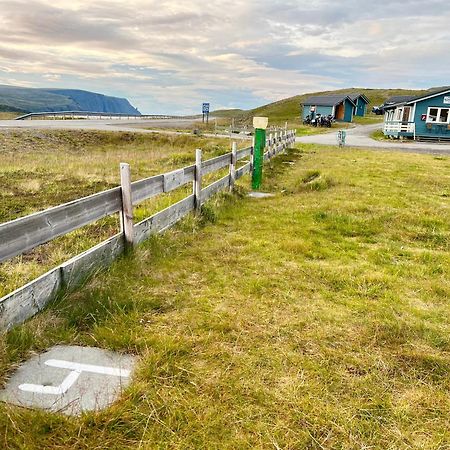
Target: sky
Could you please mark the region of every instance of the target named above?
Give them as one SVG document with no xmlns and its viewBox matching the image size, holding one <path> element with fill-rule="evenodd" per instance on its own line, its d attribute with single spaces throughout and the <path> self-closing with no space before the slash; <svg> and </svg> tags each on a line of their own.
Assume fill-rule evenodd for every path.
<svg viewBox="0 0 450 450">
<path fill-rule="evenodd" d="M 201 112 L 201 102 L 211 102 L 211 109 L 232 108 L 247 109 L 284 98 L 308 92 L 355 87 L 388 88 L 426 88 L 450 84 L 450 2 L 446 0 L 308 0 L 286 1 L 270 0 L 167 0 L 94 0 L 0 0 L 0 83 L 31 87 L 78 88 L 126 98 L 143 113 L 184 114 Z"/>
</svg>

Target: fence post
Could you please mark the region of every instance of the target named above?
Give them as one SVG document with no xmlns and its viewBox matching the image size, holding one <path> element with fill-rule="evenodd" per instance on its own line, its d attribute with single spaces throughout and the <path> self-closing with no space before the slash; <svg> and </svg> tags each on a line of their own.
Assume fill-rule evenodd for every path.
<svg viewBox="0 0 450 450">
<path fill-rule="evenodd" d="M 201 201 L 202 179 L 202 149 L 196 149 L 196 157 L 194 177 L 194 184 L 193 189 L 195 205 L 195 210 L 196 214 L 200 213 L 201 207 Z"/>
<path fill-rule="evenodd" d="M 272 137 L 272 133 L 269 133 L 269 143 L 268 147 L 270 148 L 268 148 L 269 154 L 269 162 L 272 157 L 272 143 L 273 145 Z"/>
<path fill-rule="evenodd" d="M 231 158 L 230 171 L 230 192 L 233 191 L 236 179 L 236 173 L 237 153 L 237 143 L 233 141 L 232 146 Z"/>
<path fill-rule="evenodd" d="M 254 159 L 254 153 L 255 141 L 255 137 L 253 136 L 252 144 L 250 154 L 250 171 L 251 175 L 253 173 Z"/>
<path fill-rule="evenodd" d="M 121 192 L 122 200 L 121 223 L 121 230 L 124 235 L 126 246 L 132 247 L 134 243 L 134 234 L 133 211 L 132 199 L 131 182 L 131 172 L 130 165 L 126 163 L 120 163 Z"/>
</svg>

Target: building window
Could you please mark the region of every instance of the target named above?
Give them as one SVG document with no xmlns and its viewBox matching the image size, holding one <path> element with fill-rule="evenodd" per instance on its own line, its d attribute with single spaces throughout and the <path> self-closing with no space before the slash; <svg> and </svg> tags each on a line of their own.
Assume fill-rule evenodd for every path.
<svg viewBox="0 0 450 450">
<path fill-rule="evenodd" d="M 450 113 L 450 108 L 443 108 L 430 107 L 428 110 L 426 122 L 441 123 L 445 123 L 443 124 L 449 123 Z"/>
<path fill-rule="evenodd" d="M 442 108 L 440 112 L 439 118 L 439 122 L 442 123 L 447 123 L 449 118 L 449 109 L 447 108 Z"/>
</svg>

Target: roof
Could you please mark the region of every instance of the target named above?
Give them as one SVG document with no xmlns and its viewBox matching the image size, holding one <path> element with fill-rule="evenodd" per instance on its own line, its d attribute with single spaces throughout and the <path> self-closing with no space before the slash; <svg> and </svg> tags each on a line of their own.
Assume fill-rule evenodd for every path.
<svg viewBox="0 0 450 450">
<path fill-rule="evenodd" d="M 353 94 L 349 94 L 349 96 L 354 103 L 356 103 L 357 99 L 360 98 L 364 100 L 367 105 L 368 103 L 369 105 L 370 101 L 364 94 L 359 93 L 355 93 Z"/>
<path fill-rule="evenodd" d="M 335 106 L 341 103 L 347 99 L 354 105 L 354 101 L 350 98 L 348 94 L 342 94 L 338 95 L 327 95 L 313 96 L 306 99 L 301 103 L 304 105 L 327 106 Z"/>
<path fill-rule="evenodd" d="M 384 107 L 386 109 L 390 109 L 402 105 L 411 105 L 418 102 L 446 93 L 450 93 L 450 86 L 445 86 L 447 87 L 442 87 L 429 90 L 425 93 L 418 96 L 396 96 L 392 97 L 385 102 Z"/>
<path fill-rule="evenodd" d="M 450 86 L 444 86 L 446 87 L 442 87 L 429 90 L 428 92 L 419 96 L 415 97 L 407 102 L 408 104 L 412 104 L 420 101 L 440 95 L 446 93 L 450 93 Z"/>
<path fill-rule="evenodd" d="M 393 96 L 387 99 L 384 103 L 384 105 L 389 105 L 393 104 L 406 102 L 411 100 L 416 97 L 415 96 L 407 95 L 402 95 L 398 96 Z"/>
</svg>

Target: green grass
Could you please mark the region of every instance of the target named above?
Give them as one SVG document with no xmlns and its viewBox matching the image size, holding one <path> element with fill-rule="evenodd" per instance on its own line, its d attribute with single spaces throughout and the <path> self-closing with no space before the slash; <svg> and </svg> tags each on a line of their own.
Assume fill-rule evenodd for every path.
<svg viewBox="0 0 450 450">
<path fill-rule="evenodd" d="M 265 170 L 264 190 L 275 193 L 275 197 L 259 200 L 243 197 L 241 187 L 236 195 L 223 194 L 206 206 L 204 220 L 189 218 L 165 235 L 153 238 L 79 291 L 56 303 L 33 320 L 0 337 L 2 380 L 26 357 L 60 343 L 91 345 L 139 355 L 138 370 L 121 400 L 103 412 L 72 418 L 0 404 L 0 440 L 5 448 L 116 448 L 206 448 L 445 449 L 450 445 L 450 304 L 449 208 L 450 162 L 448 157 L 368 151 L 347 148 L 303 146 L 275 159 Z"/>
<path fill-rule="evenodd" d="M 390 138 L 386 137 L 381 129 L 380 129 L 372 132 L 370 135 L 371 138 L 380 141 L 384 141 L 389 139 Z"/>
</svg>

